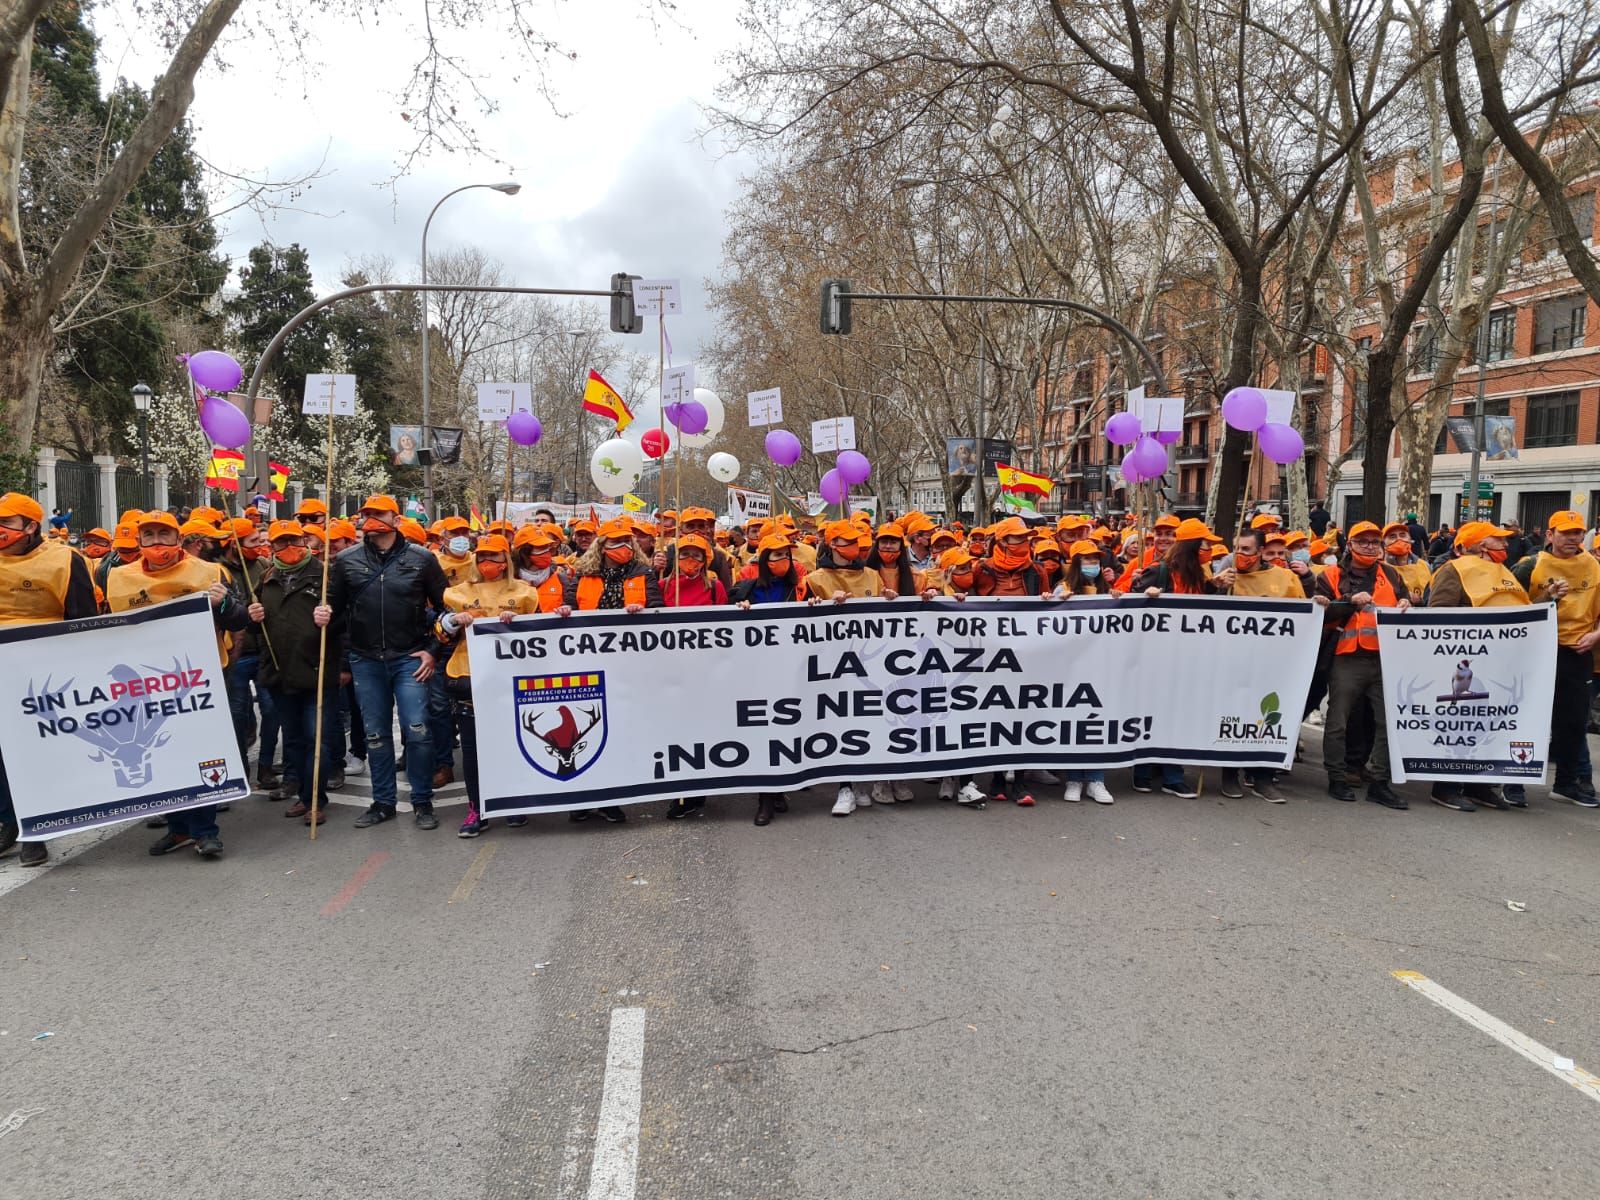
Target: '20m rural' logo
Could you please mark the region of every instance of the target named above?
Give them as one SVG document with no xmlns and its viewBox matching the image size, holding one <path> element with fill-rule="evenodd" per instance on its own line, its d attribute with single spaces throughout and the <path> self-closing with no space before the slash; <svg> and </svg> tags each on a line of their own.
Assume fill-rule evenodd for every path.
<svg viewBox="0 0 1600 1200">
<path fill-rule="evenodd" d="M 540 773 L 557 780 L 573 779 L 594 764 L 605 747 L 607 732 L 604 671 L 583 674 L 515 677 L 513 683 L 516 707 L 518 742 L 524 758 Z"/>
<path fill-rule="evenodd" d="M 1234 715 L 1224 716 L 1219 719 L 1218 741 L 1260 743 L 1286 743 L 1279 697 L 1276 692 L 1269 692 L 1260 700 L 1258 716 L 1243 717 Z"/>
</svg>

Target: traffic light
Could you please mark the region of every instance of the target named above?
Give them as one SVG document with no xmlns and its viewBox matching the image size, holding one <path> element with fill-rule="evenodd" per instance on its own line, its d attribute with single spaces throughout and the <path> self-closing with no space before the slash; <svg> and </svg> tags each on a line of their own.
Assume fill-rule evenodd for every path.
<svg viewBox="0 0 1600 1200">
<path fill-rule="evenodd" d="M 640 334 L 644 328 L 644 319 L 635 312 L 633 281 L 641 276 L 619 273 L 611 276 L 611 294 L 610 327 L 613 332 L 632 334 Z"/>
<path fill-rule="evenodd" d="M 851 298 L 851 285 L 849 280 L 830 279 L 823 282 L 821 292 L 821 332 L 826 335 L 846 335 L 852 332 Z"/>
</svg>

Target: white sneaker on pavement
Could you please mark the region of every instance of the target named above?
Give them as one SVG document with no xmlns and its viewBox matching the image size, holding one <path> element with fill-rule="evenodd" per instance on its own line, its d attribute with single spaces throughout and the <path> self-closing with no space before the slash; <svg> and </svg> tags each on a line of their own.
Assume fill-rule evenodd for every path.
<svg viewBox="0 0 1600 1200">
<path fill-rule="evenodd" d="M 900 803 L 910 802 L 914 800 L 915 794 L 912 784 L 908 781 L 898 780 L 891 783 L 891 791 L 895 802 Z"/>
<path fill-rule="evenodd" d="M 956 780 L 952 777 L 945 777 L 939 781 L 938 798 L 946 801 L 954 799 L 956 791 Z"/>
<path fill-rule="evenodd" d="M 1087 784 L 1087 793 L 1089 798 L 1099 804 L 1108 805 L 1114 803 L 1114 798 L 1102 781 L 1092 781 Z"/>
<path fill-rule="evenodd" d="M 838 790 L 836 801 L 832 809 L 832 815 L 836 817 L 843 817 L 851 815 L 856 809 L 857 805 L 853 789 L 850 785 L 843 785 Z"/>
<path fill-rule="evenodd" d="M 870 803 L 880 805 L 893 805 L 893 795 L 889 784 L 886 780 L 872 783 L 870 790 Z"/>
<path fill-rule="evenodd" d="M 1063 798 L 1067 803 L 1081 803 L 1084 786 L 1082 782 L 1074 780 L 1066 782 Z"/>
<path fill-rule="evenodd" d="M 364 775 L 367 771 L 368 765 L 366 760 L 352 755 L 347 755 L 344 767 L 344 773 L 347 777 Z"/>
<path fill-rule="evenodd" d="M 957 802 L 964 805 L 987 804 L 987 795 L 975 782 L 969 781 L 960 790 L 956 796 Z"/>
</svg>

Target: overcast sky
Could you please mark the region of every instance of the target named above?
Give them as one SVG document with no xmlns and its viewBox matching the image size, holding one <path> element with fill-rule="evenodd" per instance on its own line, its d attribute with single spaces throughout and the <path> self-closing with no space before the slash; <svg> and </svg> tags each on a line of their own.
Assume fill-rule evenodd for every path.
<svg viewBox="0 0 1600 1200">
<path fill-rule="evenodd" d="M 505 39 L 493 28 L 456 36 L 451 47 L 469 61 L 499 110 L 476 121 L 485 154 L 434 155 L 417 163 L 391 188 L 386 184 L 414 142 L 396 96 L 417 56 L 414 0 L 383 0 L 384 23 L 318 22 L 305 66 L 282 71 L 282 57 L 260 38 L 224 43 L 222 62 L 202 73 L 191 113 L 201 153 L 220 169 L 282 180 L 322 169 L 290 206 L 265 214 L 240 211 L 226 218 L 224 250 L 237 262 L 262 239 L 307 246 L 320 290 L 333 290 L 347 261 L 378 253 L 389 256 L 405 280 L 414 281 L 423 221 L 437 199 L 461 184 L 514 178 L 524 185 L 515 198 L 480 189 L 452 198 L 440 211 L 429 232 L 429 253 L 473 243 L 504 263 L 511 282 L 535 286 L 605 288 L 613 271 L 683 279 L 687 312 L 671 330 L 680 362 L 694 356 L 709 327 L 702 284 L 719 270 L 724 209 L 737 194 L 739 172 L 749 166 L 697 137 L 718 76 L 719 58 L 737 42 L 739 0 L 698 0 L 681 8 L 683 28 L 639 19 L 639 5 L 597 1 L 555 4 L 550 29 L 578 58 L 558 64 L 550 77 L 562 116 L 537 92 L 523 63 L 501 61 Z M 128 0 L 110 0 L 94 12 L 108 78 L 119 73 L 148 87 L 167 60 L 136 24 Z M 635 348 L 654 346 L 654 324 Z M 246 8 L 269 9 L 266 0 L 253 0 Z"/>
</svg>

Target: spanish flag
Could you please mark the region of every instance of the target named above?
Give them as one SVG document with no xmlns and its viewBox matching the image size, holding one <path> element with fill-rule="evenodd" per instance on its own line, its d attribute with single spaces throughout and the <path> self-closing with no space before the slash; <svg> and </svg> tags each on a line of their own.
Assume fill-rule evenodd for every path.
<svg viewBox="0 0 1600 1200">
<path fill-rule="evenodd" d="M 612 419 L 615 423 L 616 431 L 620 433 L 634 420 L 633 414 L 619 393 L 595 371 L 589 370 L 581 407 L 588 412 Z"/>
<path fill-rule="evenodd" d="M 282 502 L 286 499 L 285 491 L 292 469 L 275 461 L 269 461 L 270 486 L 267 492 L 267 497 L 270 501 Z"/>
<path fill-rule="evenodd" d="M 1054 481 L 1047 477 L 1029 473 L 1007 465 L 996 465 L 996 475 L 1003 491 L 1018 493 L 1030 493 L 1048 497 L 1055 485 Z"/>
<path fill-rule="evenodd" d="M 469 527 L 471 532 L 481 533 L 487 529 L 487 523 L 477 506 L 473 503 L 470 507 Z"/>
<path fill-rule="evenodd" d="M 244 467 L 244 455 L 238 451 L 214 447 L 207 469 L 206 487 L 237 493 L 239 486 L 239 477 Z"/>
</svg>

